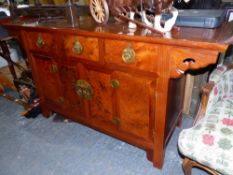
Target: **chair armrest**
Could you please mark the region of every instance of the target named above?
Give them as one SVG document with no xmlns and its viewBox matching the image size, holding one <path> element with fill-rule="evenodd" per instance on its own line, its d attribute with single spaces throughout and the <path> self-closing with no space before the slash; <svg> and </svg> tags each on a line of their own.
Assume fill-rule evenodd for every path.
<svg viewBox="0 0 233 175">
<path fill-rule="evenodd" d="M 205 114 L 209 98 L 210 93 L 212 90 L 214 86 L 214 82 L 209 82 L 205 84 L 202 88 L 201 95 L 202 93 L 201 97 L 201 101 L 199 109 L 194 122 L 193 125 L 195 125 L 199 120 L 205 116 Z"/>
</svg>

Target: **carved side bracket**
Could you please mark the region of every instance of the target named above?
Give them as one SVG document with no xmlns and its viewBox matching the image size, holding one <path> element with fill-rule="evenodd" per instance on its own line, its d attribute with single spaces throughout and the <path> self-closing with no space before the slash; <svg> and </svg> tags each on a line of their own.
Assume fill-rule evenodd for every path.
<svg viewBox="0 0 233 175">
<path fill-rule="evenodd" d="M 196 63 L 195 59 L 191 58 L 185 58 L 184 60 L 180 62 L 181 63 L 177 65 L 174 71 L 174 68 L 171 72 L 171 77 L 173 78 L 177 78 L 182 76 L 185 72 L 186 71 L 190 69 L 192 69 L 192 68 Z"/>
<path fill-rule="evenodd" d="M 176 49 L 172 51 L 172 52 L 169 56 L 171 60 L 170 78 L 178 78 L 182 76 L 187 70 L 194 69 L 199 69 L 207 66 L 211 64 L 215 64 L 217 60 L 218 56 L 218 52 L 216 51 L 207 50 L 197 49 L 187 49 L 179 48 L 181 49 Z"/>
</svg>

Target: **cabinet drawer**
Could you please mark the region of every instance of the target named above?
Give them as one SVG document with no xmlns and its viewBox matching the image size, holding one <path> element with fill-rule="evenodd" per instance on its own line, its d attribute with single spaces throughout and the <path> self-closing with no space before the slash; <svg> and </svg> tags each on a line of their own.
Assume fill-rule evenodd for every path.
<svg viewBox="0 0 233 175">
<path fill-rule="evenodd" d="M 76 36 L 72 35 L 74 36 L 66 36 L 64 40 L 64 44 L 66 56 L 69 58 L 70 57 L 80 58 L 94 61 L 98 61 L 99 59 L 99 48 L 98 39 L 96 38 L 90 37 Z"/>
<path fill-rule="evenodd" d="M 156 61 L 159 55 L 159 49 L 157 45 L 140 42 L 123 41 L 109 40 L 105 40 L 105 51 L 104 55 L 106 62 L 135 68 L 148 71 L 154 71 L 154 70 L 156 66 Z"/>
<path fill-rule="evenodd" d="M 28 40 L 29 44 L 28 45 L 29 49 L 35 50 L 41 52 L 53 52 L 55 44 L 53 35 L 51 33 L 37 32 L 28 32 L 27 35 Z"/>
</svg>

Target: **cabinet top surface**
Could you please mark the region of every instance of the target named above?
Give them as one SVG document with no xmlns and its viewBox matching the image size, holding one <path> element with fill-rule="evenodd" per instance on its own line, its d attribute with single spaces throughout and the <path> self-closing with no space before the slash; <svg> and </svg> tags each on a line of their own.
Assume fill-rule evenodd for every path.
<svg viewBox="0 0 233 175">
<path fill-rule="evenodd" d="M 172 37 L 168 38 L 158 33 L 151 32 L 147 29 L 143 29 L 138 26 L 136 30 L 134 29 L 129 29 L 126 23 L 121 23 L 117 22 L 112 18 L 107 24 L 103 25 L 97 24 L 93 21 L 91 17 L 79 17 L 77 27 L 70 27 L 70 26 L 65 19 L 57 19 L 45 20 L 40 22 L 36 19 L 23 19 L 19 21 L 14 23 L 10 22 L 1 22 L 2 25 L 8 28 L 20 28 L 32 30 L 41 30 L 56 31 L 81 34 L 85 34 L 92 36 L 100 36 L 108 38 L 112 37 L 118 39 L 126 39 L 138 41 L 153 42 L 163 44 L 190 47 L 198 47 L 212 49 L 222 51 L 226 49 L 228 45 L 233 43 L 233 23 L 224 23 L 219 27 L 215 29 L 198 28 L 184 27 L 180 27 L 170 33 Z"/>
</svg>

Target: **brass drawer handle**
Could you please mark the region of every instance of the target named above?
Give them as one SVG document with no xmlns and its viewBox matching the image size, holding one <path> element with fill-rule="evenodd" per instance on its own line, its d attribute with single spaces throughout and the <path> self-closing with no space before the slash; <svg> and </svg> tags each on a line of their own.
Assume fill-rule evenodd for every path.
<svg viewBox="0 0 233 175">
<path fill-rule="evenodd" d="M 43 48 L 45 44 L 45 42 L 40 33 L 39 35 L 38 33 L 37 42 L 36 44 L 38 48 Z"/>
<path fill-rule="evenodd" d="M 131 45 L 128 46 L 128 47 L 123 50 L 122 55 L 122 60 L 127 64 L 129 64 L 133 62 L 135 58 L 136 55 L 135 52 L 131 47 Z"/>
<path fill-rule="evenodd" d="M 115 89 L 119 88 L 120 84 L 120 82 L 119 81 L 114 79 L 115 80 L 111 80 L 111 86 L 114 90 Z"/>
<path fill-rule="evenodd" d="M 93 96 L 93 91 L 91 85 L 85 80 L 77 80 L 75 87 L 75 90 L 78 95 L 83 98 L 87 100 L 91 100 Z"/>
<path fill-rule="evenodd" d="M 117 126 L 119 126 L 121 122 L 120 118 L 118 117 L 114 117 L 112 120 L 113 124 Z"/>
<path fill-rule="evenodd" d="M 76 40 L 73 42 L 73 52 L 76 54 L 81 54 L 83 51 L 83 47 L 79 40 L 78 39 L 74 39 Z"/>
<path fill-rule="evenodd" d="M 52 64 L 50 68 L 50 72 L 52 73 L 56 73 L 58 69 L 56 64 Z"/>
</svg>

